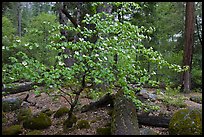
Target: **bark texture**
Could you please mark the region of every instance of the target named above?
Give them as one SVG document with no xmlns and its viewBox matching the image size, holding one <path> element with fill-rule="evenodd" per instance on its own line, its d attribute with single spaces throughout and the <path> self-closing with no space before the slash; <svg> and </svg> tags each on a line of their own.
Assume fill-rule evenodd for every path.
<svg viewBox="0 0 204 137">
<path fill-rule="evenodd" d="M 159 127 L 168 128 L 169 123 L 171 118 L 170 117 L 158 116 L 151 116 L 141 115 L 137 115 L 138 121 L 139 124 L 142 125 L 150 126 Z"/>
</svg>

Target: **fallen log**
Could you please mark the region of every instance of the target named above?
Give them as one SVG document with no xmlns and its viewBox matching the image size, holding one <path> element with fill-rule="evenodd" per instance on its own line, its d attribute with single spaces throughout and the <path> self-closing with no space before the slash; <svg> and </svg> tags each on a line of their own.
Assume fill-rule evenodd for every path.
<svg viewBox="0 0 204 137">
<path fill-rule="evenodd" d="M 171 117 L 163 116 L 151 116 L 143 114 L 138 114 L 137 112 L 137 118 L 139 125 L 144 125 L 148 126 L 159 127 L 168 128 L 169 120 L 170 122 Z M 113 103 L 115 96 L 113 94 L 109 94 L 109 93 L 107 94 L 97 101 L 96 102 L 92 102 L 89 104 L 82 107 L 81 110 L 82 113 L 85 112 L 89 111 L 94 110 L 101 107 L 106 107 L 109 103 L 113 108 Z"/>
<path fill-rule="evenodd" d="M 159 127 L 168 128 L 168 127 L 171 117 L 157 116 L 141 115 L 137 115 L 138 121 L 139 124 L 142 125 L 157 127 Z"/>
<path fill-rule="evenodd" d="M 122 91 L 121 90 L 117 93 L 116 93 L 114 101 L 114 106 L 112 115 L 111 130 L 111 134 L 114 135 L 140 135 L 138 123 L 137 117 L 136 108 L 132 101 L 129 100 L 124 96 Z"/>
<path fill-rule="evenodd" d="M 111 107 L 112 105 L 113 107 L 113 99 L 114 95 L 112 95 L 109 93 L 107 93 L 107 94 L 102 97 L 102 98 L 95 102 L 94 102 L 89 103 L 91 104 L 85 105 L 81 108 L 81 112 L 83 113 L 88 111 L 93 110 L 97 108 L 104 107 L 108 105 L 109 103 Z"/>
<path fill-rule="evenodd" d="M 15 94 L 27 91 L 34 89 L 35 84 L 36 86 L 40 86 L 44 85 L 40 83 L 41 84 L 37 83 L 32 83 L 30 82 L 24 85 L 16 86 L 7 88 L 3 88 L 2 90 L 2 94 L 4 95 Z"/>
</svg>

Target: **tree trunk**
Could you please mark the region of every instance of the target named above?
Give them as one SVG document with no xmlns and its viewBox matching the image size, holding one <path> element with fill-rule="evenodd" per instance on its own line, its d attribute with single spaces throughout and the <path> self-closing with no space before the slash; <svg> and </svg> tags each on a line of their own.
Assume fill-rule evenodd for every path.
<svg viewBox="0 0 204 137">
<path fill-rule="evenodd" d="M 184 50 L 183 65 L 189 66 L 189 70 L 185 71 L 183 75 L 183 82 L 184 92 L 190 92 L 191 84 L 191 73 L 190 75 L 192 64 L 192 51 L 193 43 L 194 27 L 194 2 L 187 2 L 186 5 L 186 12 L 185 29 L 185 41 Z"/>
<path fill-rule="evenodd" d="M 116 95 L 114 101 L 114 107 L 112 116 L 111 131 L 112 135 L 140 135 L 138 123 L 137 117 L 136 108 L 132 101 L 128 100 L 123 94 L 122 91 L 119 91 Z"/>
<path fill-rule="evenodd" d="M 17 16 L 18 26 L 18 30 L 17 28 L 18 32 L 18 36 L 21 37 L 21 4 L 19 1 L 17 4 Z"/>
</svg>

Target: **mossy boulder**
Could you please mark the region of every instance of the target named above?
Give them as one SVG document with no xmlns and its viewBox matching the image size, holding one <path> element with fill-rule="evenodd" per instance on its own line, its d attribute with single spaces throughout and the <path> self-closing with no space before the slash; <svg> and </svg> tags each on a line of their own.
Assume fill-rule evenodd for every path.
<svg viewBox="0 0 204 137">
<path fill-rule="evenodd" d="M 68 118 L 64 121 L 63 126 L 64 131 L 65 130 L 71 128 L 72 128 L 72 127 L 77 121 L 77 117 L 74 115 L 72 115 L 71 118 Z"/>
<path fill-rule="evenodd" d="M 60 108 L 55 112 L 54 117 L 54 118 L 58 118 L 68 113 L 69 111 L 70 110 L 66 107 L 62 107 Z"/>
<path fill-rule="evenodd" d="M 77 122 L 77 128 L 81 129 L 86 128 L 90 128 L 90 125 L 88 121 L 86 120 L 81 120 Z"/>
<path fill-rule="evenodd" d="M 201 135 L 202 133 L 202 111 L 201 109 L 193 108 L 186 108 L 188 109 L 183 109 L 179 110 L 173 114 L 172 118 L 171 119 L 169 125 L 169 134 L 172 135 Z"/>
<path fill-rule="evenodd" d="M 42 131 L 38 130 L 34 130 L 29 132 L 25 135 L 42 135 Z"/>
<path fill-rule="evenodd" d="M 109 127 L 105 127 L 101 128 L 97 128 L 96 132 L 98 136 L 99 135 L 111 135 L 111 128 Z"/>
<path fill-rule="evenodd" d="M 17 135 L 21 133 L 22 133 L 22 126 L 20 125 L 12 125 L 12 126 L 5 128 L 2 129 L 2 135 Z"/>
<path fill-rule="evenodd" d="M 50 125 L 51 127 L 52 122 L 50 118 L 50 117 L 43 113 L 39 113 L 39 114 L 28 119 L 23 122 L 23 127 L 27 129 L 36 129 L 40 130 L 41 129 L 45 129 L 49 127 Z"/>
<path fill-rule="evenodd" d="M 16 110 L 20 108 L 21 106 L 22 100 L 18 98 L 4 98 L 6 99 L 2 99 L 2 109 L 4 112 L 8 112 Z"/>
<path fill-rule="evenodd" d="M 32 112 L 30 108 L 25 108 L 27 109 L 20 109 L 17 115 L 17 118 L 18 122 L 21 122 L 28 119 L 28 118 L 32 117 Z"/>
</svg>

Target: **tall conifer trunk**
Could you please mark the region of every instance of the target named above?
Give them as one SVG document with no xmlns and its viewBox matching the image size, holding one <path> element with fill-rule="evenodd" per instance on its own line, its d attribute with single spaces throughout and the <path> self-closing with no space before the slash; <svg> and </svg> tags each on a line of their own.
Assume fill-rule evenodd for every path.
<svg viewBox="0 0 204 137">
<path fill-rule="evenodd" d="M 191 86 L 191 76 L 192 60 L 192 51 L 193 45 L 194 29 L 194 2 L 187 2 L 186 5 L 186 12 L 185 29 L 185 35 L 184 48 L 183 65 L 189 66 L 189 70 L 185 71 L 183 75 L 183 82 L 184 92 L 190 92 Z"/>
</svg>

